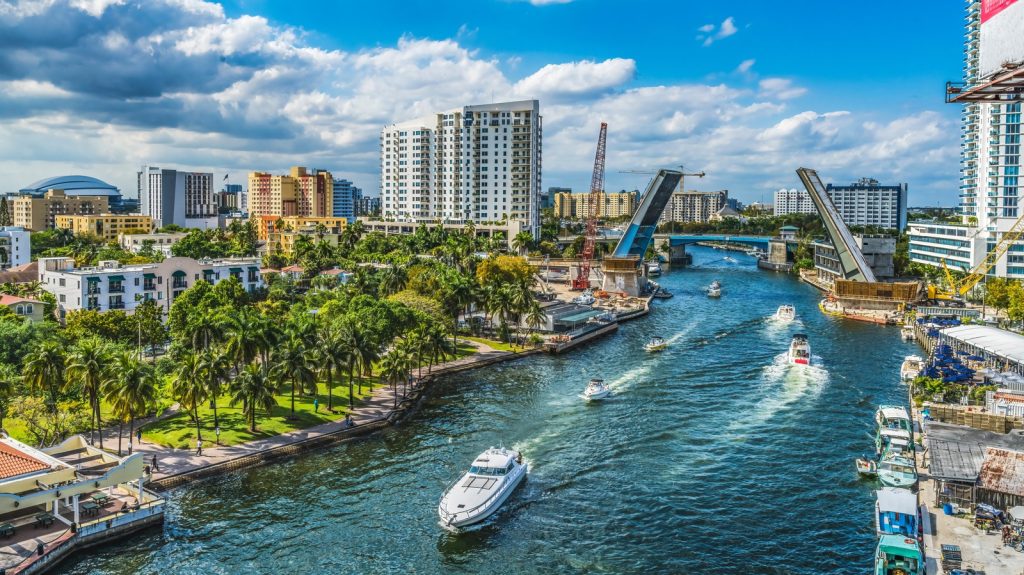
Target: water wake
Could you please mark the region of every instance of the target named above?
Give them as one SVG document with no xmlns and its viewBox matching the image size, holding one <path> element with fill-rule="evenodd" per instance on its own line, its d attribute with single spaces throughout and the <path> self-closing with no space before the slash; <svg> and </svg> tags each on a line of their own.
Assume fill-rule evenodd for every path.
<svg viewBox="0 0 1024 575">
<path fill-rule="evenodd" d="M 772 364 L 765 366 L 762 372 L 762 388 L 767 392 L 767 396 L 753 404 L 754 411 L 750 416 L 734 421 L 730 428 L 734 431 L 751 428 L 764 424 L 781 412 L 796 404 L 817 396 L 829 381 L 829 373 L 822 364 L 822 359 L 818 356 L 812 356 L 812 364 L 808 366 L 790 364 L 786 353 L 781 353 L 774 358 Z"/>
</svg>

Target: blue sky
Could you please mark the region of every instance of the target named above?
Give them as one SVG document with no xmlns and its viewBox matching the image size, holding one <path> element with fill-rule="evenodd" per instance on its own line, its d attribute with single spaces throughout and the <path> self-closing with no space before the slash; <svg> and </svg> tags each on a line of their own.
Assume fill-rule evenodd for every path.
<svg viewBox="0 0 1024 575">
<path fill-rule="evenodd" d="M 816 166 L 827 180 L 847 183 L 863 175 L 910 183 L 912 204 L 956 203 L 959 110 L 941 100 L 945 81 L 958 79 L 962 63 L 963 6 L 958 2 L 685 2 L 582 0 L 543 3 L 510 0 L 453 2 L 236 1 L 218 5 L 196 0 L 16 0 L 0 5 L 0 163 L 11 191 L 38 178 L 66 173 L 87 173 L 134 191 L 134 171 L 144 163 L 231 174 L 239 182 L 250 169 L 283 170 L 294 164 L 325 168 L 352 179 L 370 193 L 377 192 L 377 136 L 381 125 L 437 110 L 496 99 L 540 98 L 544 120 L 544 186 L 587 187 L 598 122 L 610 122 L 608 188 L 639 187 L 646 182 L 617 171 L 679 164 L 709 171 L 700 188 L 726 189 L 747 202 L 769 196 L 773 189 L 798 186 L 795 167 Z"/>
</svg>

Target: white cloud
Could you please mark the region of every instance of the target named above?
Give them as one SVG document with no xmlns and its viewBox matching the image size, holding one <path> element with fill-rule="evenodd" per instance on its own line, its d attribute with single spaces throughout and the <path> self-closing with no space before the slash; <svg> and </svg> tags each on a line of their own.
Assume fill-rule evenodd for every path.
<svg viewBox="0 0 1024 575">
<path fill-rule="evenodd" d="M 124 4 L 124 0 L 70 0 L 70 6 L 80 10 L 94 17 L 99 18 L 111 6 L 120 5 Z"/>
<path fill-rule="evenodd" d="M 756 59 L 747 59 L 742 62 L 737 66 L 736 71 L 742 74 L 748 74 L 756 62 Z"/>
<path fill-rule="evenodd" d="M 783 78 L 765 78 L 759 82 L 760 93 L 762 97 L 783 100 L 787 100 L 799 97 L 803 95 L 807 92 L 806 88 L 795 86 L 791 80 Z"/>
<path fill-rule="evenodd" d="M 633 59 L 615 58 L 597 62 L 587 60 L 562 64 L 548 64 L 533 74 L 517 82 L 514 87 L 515 93 L 527 98 L 557 97 L 564 95 L 580 96 L 605 91 L 622 85 L 632 80 L 636 72 L 636 65 Z"/>
<path fill-rule="evenodd" d="M 701 33 L 697 37 L 698 40 L 703 40 L 702 46 L 708 47 L 716 41 L 723 39 L 736 34 L 738 30 L 733 17 L 729 16 L 718 27 L 718 31 L 715 32 L 716 26 L 713 24 L 706 24 L 697 29 Z"/>
<path fill-rule="evenodd" d="M 706 24 L 697 29 L 699 30 L 697 31 L 704 33 L 709 33 L 715 30 L 715 24 Z"/>
</svg>

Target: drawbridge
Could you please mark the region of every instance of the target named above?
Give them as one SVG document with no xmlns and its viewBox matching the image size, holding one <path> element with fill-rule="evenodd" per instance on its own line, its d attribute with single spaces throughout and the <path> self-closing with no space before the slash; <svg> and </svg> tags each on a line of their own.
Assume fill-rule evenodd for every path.
<svg viewBox="0 0 1024 575">
<path fill-rule="evenodd" d="M 797 173 L 808 192 L 822 219 L 826 231 L 837 253 L 844 279 L 861 282 L 877 282 L 873 271 L 861 251 L 853 235 L 842 219 L 829 196 L 816 171 L 808 168 L 798 168 Z"/>
</svg>

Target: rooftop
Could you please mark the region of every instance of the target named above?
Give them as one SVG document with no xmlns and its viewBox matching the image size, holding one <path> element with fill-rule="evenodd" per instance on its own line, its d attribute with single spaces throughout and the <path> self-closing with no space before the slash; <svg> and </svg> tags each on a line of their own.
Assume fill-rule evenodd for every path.
<svg viewBox="0 0 1024 575">
<path fill-rule="evenodd" d="M 0 294 L 0 305 L 7 306 L 20 303 L 29 303 L 42 305 L 43 302 L 33 299 L 16 296 L 5 294 Z"/>
<path fill-rule="evenodd" d="M 44 460 L 46 456 L 36 457 L 34 448 L 23 449 L 27 446 L 5 437 L 0 439 L 0 480 L 5 480 L 28 474 L 50 470 L 52 465 Z"/>
<path fill-rule="evenodd" d="M 1024 452 L 999 448 L 989 447 L 986 451 L 985 458 L 982 464 L 978 480 L 979 487 L 995 492 L 1020 496 L 1024 496 Z"/>
<path fill-rule="evenodd" d="M 876 492 L 876 498 L 879 510 L 883 512 L 894 512 L 909 515 L 915 515 L 917 511 L 917 496 L 909 490 L 900 488 L 884 487 Z"/>
<path fill-rule="evenodd" d="M 80 175 L 67 175 L 47 178 L 34 182 L 19 190 L 20 193 L 40 196 L 50 189 L 57 189 L 64 190 L 67 195 L 72 196 L 78 195 L 105 196 L 119 196 L 120 192 L 117 187 L 96 178 Z"/>
<path fill-rule="evenodd" d="M 991 447 L 1018 449 L 1024 447 L 1024 432 L 1016 430 L 1006 434 L 1000 434 L 968 427 L 932 421 L 926 421 L 925 426 L 929 463 L 929 475 L 937 479 L 973 483 L 977 478 L 986 455 L 986 448 Z"/>
<path fill-rule="evenodd" d="M 996 355 L 1024 365 L 1024 336 L 1015 333 L 990 326 L 976 325 L 963 325 L 942 330 L 942 334 L 981 349 L 988 353 Z"/>
</svg>

